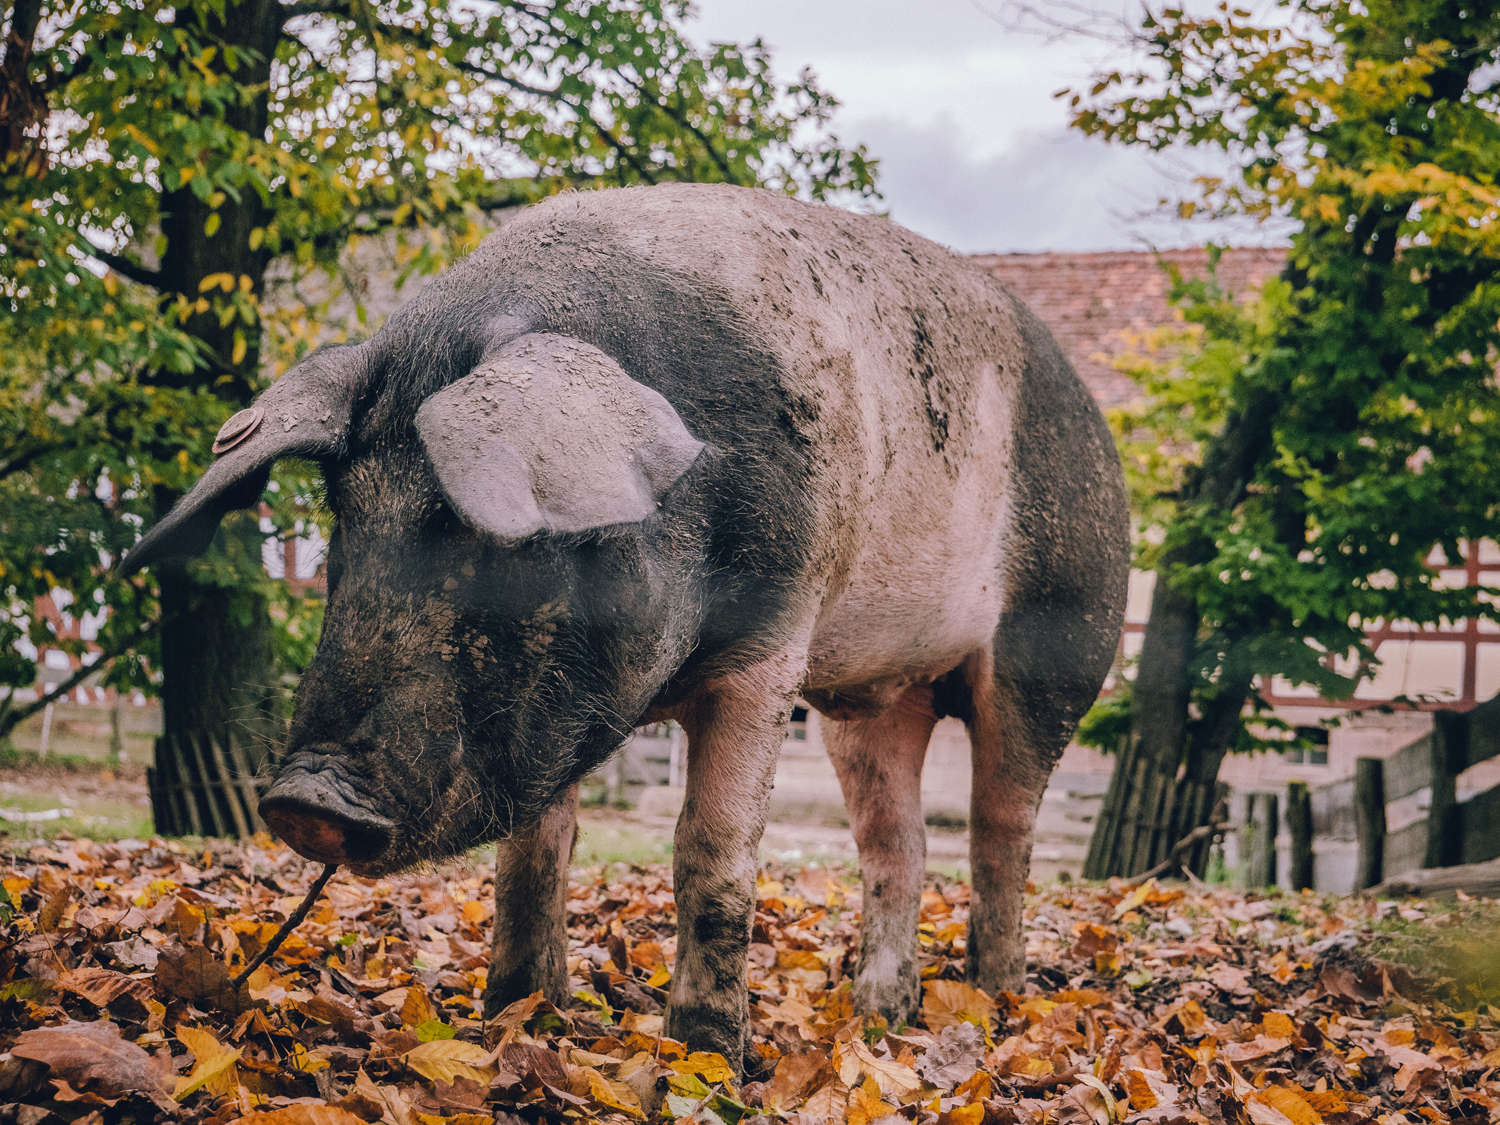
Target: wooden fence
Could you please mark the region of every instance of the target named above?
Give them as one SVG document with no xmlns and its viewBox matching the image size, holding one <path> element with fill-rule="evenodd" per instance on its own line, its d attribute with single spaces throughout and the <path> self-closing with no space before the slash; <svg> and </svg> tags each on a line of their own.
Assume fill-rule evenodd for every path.
<svg viewBox="0 0 1500 1125">
<path fill-rule="evenodd" d="M 1500 756 L 1500 701 L 1499 697 L 1467 712 L 1435 712 L 1433 731 L 1386 758 L 1358 758 L 1354 776 L 1316 789 L 1294 781 L 1287 790 L 1283 822 L 1290 845 L 1282 876 L 1290 886 L 1339 891 L 1360 890 L 1414 870 L 1477 863 L 1500 857 L 1500 784 L 1460 801 L 1457 780 L 1465 770 Z M 1277 881 L 1276 866 L 1264 858 L 1277 833 L 1276 794 L 1250 794 L 1243 850 L 1252 860 L 1248 881 L 1254 884 Z M 1321 868 L 1318 845 L 1341 841 L 1355 843 L 1353 879 L 1337 878 Z"/>
<path fill-rule="evenodd" d="M 156 833 L 165 836 L 211 836 L 244 838 L 266 829 L 257 811 L 260 798 L 269 782 L 261 755 L 231 736 L 221 739 L 162 736 L 157 742 L 156 765 L 146 771 Z"/>
</svg>

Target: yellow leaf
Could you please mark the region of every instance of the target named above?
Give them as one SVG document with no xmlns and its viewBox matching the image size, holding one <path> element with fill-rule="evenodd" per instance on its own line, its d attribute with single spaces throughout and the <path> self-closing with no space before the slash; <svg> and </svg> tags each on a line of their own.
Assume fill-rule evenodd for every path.
<svg viewBox="0 0 1500 1125">
<path fill-rule="evenodd" d="M 664 964 L 655 970 L 647 982 L 651 987 L 660 988 L 665 986 L 671 979 L 669 970 Z"/>
<path fill-rule="evenodd" d="M 1289 1039 L 1294 1037 L 1296 1033 L 1296 1026 L 1293 1020 L 1285 1013 L 1274 1011 L 1267 1011 L 1262 1018 L 1262 1033 L 1268 1037 Z"/>
<path fill-rule="evenodd" d="M 870 1090 L 867 1083 L 851 1090 L 847 1111 L 848 1125 L 865 1125 L 869 1122 L 896 1113 L 898 1108 L 886 1103 L 878 1093 Z"/>
<path fill-rule="evenodd" d="M 1157 890 L 1154 880 L 1149 880 L 1134 889 L 1116 906 L 1113 916 L 1113 920 L 1118 922 L 1129 912 L 1138 908 L 1147 901 L 1153 891 Z"/>
<path fill-rule="evenodd" d="M 178 1078 L 172 1095 L 175 1100 L 180 1101 L 206 1085 L 215 1096 L 233 1094 L 239 1085 L 235 1064 L 242 1054 L 242 1048 L 229 1048 L 221 1044 L 213 1032 L 205 1028 L 178 1026 L 175 1035 L 195 1056 L 196 1064 L 190 1074 Z"/>
<path fill-rule="evenodd" d="M 637 1118 L 644 1118 L 644 1114 L 638 1097 L 630 1087 L 622 1082 L 611 1082 L 593 1068 L 584 1068 L 589 1087 L 589 1095 L 596 1101 L 608 1108 L 620 1111 Z"/>
<path fill-rule="evenodd" d="M 432 1041 L 420 1044 L 404 1056 L 407 1065 L 423 1077 L 433 1081 L 453 1082 L 455 1077 L 462 1076 L 487 1085 L 499 1071 L 491 1060 L 491 1054 L 479 1046 L 460 1040 L 452 1039 Z"/>
<path fill-rule="evenodd" d="M 929 1031 L 939 1031 L 943 1027 L 964 1022 L 973 1023 L 986 1033 L 998 1010 L 996 1004 L 986 993 L 963 982 L 944 980 L 932 980 L 924 983 L 923 1017 Z"/>
<path fill-rule="evenodd" d="M 303 1044 L 295 1043 L 285 1062 L 286 1067 L 303 1073 L 312 1073 L 330 1066 L 329 1061 L 325 1058 L 311 1054 Z"/>
<path fill-rule="evenodd" d="M 674 1061 L 670 1064 L 673 1070 L 685 1074 L 697 1074 L 708 1084 L 722 1083 L 733 1086 L 735 1073 L 721 1054 L 695 1051 L 689 1054 L 686 1059 Z"/>
<path fill-rule="evenodd" d="M 939 1115 L 938 1120 L 939 1125 L 981 1125 L 985 1115 L 985 1106 L 981 1103 L 953 1107 L 948 1111 Z"/>
<path fill-rule="evenodd" d="M 204 232 L 206 236 L 211 237 L 216 233 L 221 224 L 221 215 L 216 211 L 209 216 L 204 225 Z"/>
<path fill-rule="evenodd" d="M 1322 1115 L 1316 1110 L 1294 1090 L 1273 1084 L 1251 1096 L 1277 1110 L 1296 1125 L 1321 1125 Z"/>
</svg>

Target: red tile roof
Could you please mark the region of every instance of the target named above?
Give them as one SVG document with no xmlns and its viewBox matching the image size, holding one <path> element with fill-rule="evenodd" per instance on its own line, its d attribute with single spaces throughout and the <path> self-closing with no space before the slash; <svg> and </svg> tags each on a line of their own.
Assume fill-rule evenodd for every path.
<svg viewBox="0 0 1500 1125">
<path fill-rule="evenodd" d="M 1147 328 L 1171 322 L 1172 314 L 1166 299 L 1167 278 L 1158 265 L 1156 253 L 1132 252 L 1010 254 L 976 255 L 973 259 L 1010 287 L 1047 324 L 1101 405 L 1115 405 L 1135 397 L 1135 386 L 1126 376 L 1091 357 L 1117 350 L 1121 330 Z M 1280 271 L 1286 254 L 1282 249 L 1234 249 L 1224 251 L 1217 270 L 1221 285 L 1235 294 L 1245 293 Z M 1162 252 L 1159 257 L 1177 265 L 1186 276 L 1202 276 L 1209 258 L 1205 248 Z"/>
</svg>

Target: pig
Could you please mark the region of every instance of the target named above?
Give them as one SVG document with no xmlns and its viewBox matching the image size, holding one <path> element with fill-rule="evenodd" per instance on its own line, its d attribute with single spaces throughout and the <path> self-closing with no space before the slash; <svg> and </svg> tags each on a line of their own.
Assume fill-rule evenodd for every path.
<svg viewBox="0 0 1500 1125">
<path fill-rule="evenodd" d="M 665 1026 L 668 1035 L 739 1064 L 747 1039 L 746 964 L 766 803 L 794 700 L 818 710 L 859 851 L 864 891 L 853 1005 L 893 1021 L 912 1018 L 921 1000 L 916 928 L 926 860 L 919 778 L 933 725 L 947 715 L 967 723 L 972 746 L 970 981 L 992 993 L 1024 984 L 1021 908 L 1037 808 L 1053 766 L 1107 676 L 1120 638 L 1127 573 L 1127 508 L 1118 456 L 1097 407 L 1044 326 L 1014 295 L 976 266 L 886 220 L 738 186 L 680 184 L 561 195 L 524 211 L 391 316 L 369 340 L 312 353 L 224 426 L 207 474 L 128 555 L 127 570 L 204 550 L 226 511 L 256 502 L 277 457 L 319 461 L 333 518 L 325 622 L 315 657 L 301 679 L 279 772 L 259 807 L 266 823 L 304 857 L 375 876 L 496 843 L 496 912 L 486 1014 L 539 990 L 558 1004 L 568 997 L 564 903 L 579 779 L 605 762 L 638 724 L 674 719 L 687 735 L 686 791 L 672 853 L 678 941 Z"/>
</svg>

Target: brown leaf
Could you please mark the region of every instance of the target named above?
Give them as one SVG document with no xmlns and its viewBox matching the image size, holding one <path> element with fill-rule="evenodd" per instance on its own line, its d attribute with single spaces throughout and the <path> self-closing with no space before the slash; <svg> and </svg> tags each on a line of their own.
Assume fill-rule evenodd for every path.
<svg viewBox="0 0 1500 1125">
<path fill-rule="evenodd" d="M 1253 1041 L 1246 1043 L 1235 1043 L 1226 1045 L 1220 1049 L 1221 1056 L 1233 1063 L 1241 1063 L 1270 1056 L 1291 1046 L 1291 1039 L 1273 1039 L 1259 1034 Z"/>
<path fill-rule="evenodd" d="M 211 1006 L 233 1016 L 253 1005 L 246 985 L 235 991 L 228 968 L 203 945 L 167 945 L 161 951 L 155 975 L 158 985 L 169 995 Z"/>
<path fill-rule="evenodd" d="M 784 1055 L 778 1061 L 774 1074 L 763 1095 L 763 1104 L 768 1108 L 792 1109 L 823 1071 L 828 1068 L 828 1057 L 818 1050 L 810 1050 L 795 1054 Z"/>
<path fill-rule="evenodd" d="M 333 1105 L 352 1114 L 370 1125 L 381 1120 L 385 1112 L 384 1104 L 367 1096 L 355 1089 Z"/>
<path fill-rule="evenodd" d="M 173 1109 L 174 1105 L 164 1087 L 163 1079 L 170 1076 L 170 1066 L 154 1058 L 139 1046 L 122 1038 L 117 1025 L 105 1022 L 84 1023 L 72 1021 L 59 1026 L 45 1027 L 23 1032 L 9 1052 L 15 1057 L 44 1063 L 51 1077 L 64 1080 L 77 1091 L 88 1089 L 104 1098 L 118 1098 L 133 1095 L 144 1096 L 164 1109 Z"/>
<path fill-rule="evenodd" d="M 400 1007 L 400 1018 L 403 1026 L 414 1028 L 440 1017 L 425 989 L 419 984 L 414 983 L 406 989 L 406 995 Z"/>
<path fill-rule="evenodd" d="M 141 1005 L 154 997 L 150 981 L 136 979 L 126 974 L 99 968 L 81 968 L 65 972 L 59 977 L 58 986 L 81 996 L 97 1007 L 105 1008 L 122 996 L 128 996 Z"/>
<path fill-rule="evenodd" d="M 381 1121 L 388 1125 L 416 1125 L 416 1119 L 409 1104 L 396 1087 L 377 1085 L 362 1068 L 357 1075 L 353 1093 L 382 1107 Z"/>
<path fill-rule="evenodd" d="M 37 927 L 39 932 L 50 933 L 57 930 L 74 888 L 71 883 L 65 883 L 47 897 L 38 915 Z"/>
</svg>

